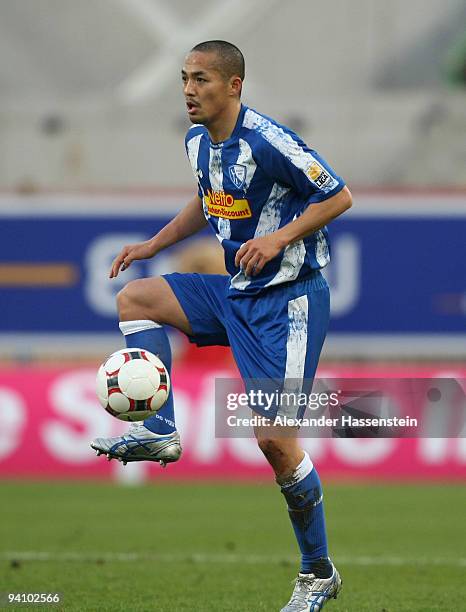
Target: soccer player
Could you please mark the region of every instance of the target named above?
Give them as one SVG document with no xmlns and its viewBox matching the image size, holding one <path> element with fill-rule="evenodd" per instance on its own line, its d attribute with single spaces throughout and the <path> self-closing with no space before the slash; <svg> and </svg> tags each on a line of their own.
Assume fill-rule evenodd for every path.
<svg viewBox="0 0 466 612">
<path fill-rule="evenodd" d="M 180 274 L 130 281 L 117 297 L 121 329 L 128 347 L 142 347 L 160 356 L 167 368 L 171 368 L 171 354 L 165 324 L 179 329 L 198 345 L 230 345 L 243 380 L 252 380 L 312 381 L 329 321 L 329 289 L 320 271 L 329 261 L 329 244 L 326 224 L 351 207 L 351 195 L 343 181 L 320 156 L 290 130 L 240 102 L 245 69 L 243 55 L 237 47 L 225 41 L 209 41 L 197 45 L 187 54 L 181 74 L 188 116 L 193 124 L 186 136 L 186 150 L 197 184 L 197 193 L 171 222 L 148 241 L 125 246 L 113 262 L 109 277 L 114 278 L 134 261 L 148 258 L 210 225 L 224 249 L 227 275 Z M 318 611 L 339 592 L 342 580 L 328 556 L 321 483 L 315 467 L 300 445 L 295 428 L 260 427 L 255 432 L 259 446 L 275 473 L 276 481 L 287 502 L 288 511 L 301 552 L 301 566 L 293 594 L 282 612 Z M 172 394 L 156 416 L 131 425 L 128 433 L 120 437 L 94 440 L 91 447 L 123 462 L 149 460 L 164 464 L 178 460 L 181 454 L 180 438 L 176 430 Z M 270 418 L 284 412 L 288 418 L 301 418 L 303 409 L 276 405 L 272 413 L 255 406 L 255 412 Z"/>
</svg>

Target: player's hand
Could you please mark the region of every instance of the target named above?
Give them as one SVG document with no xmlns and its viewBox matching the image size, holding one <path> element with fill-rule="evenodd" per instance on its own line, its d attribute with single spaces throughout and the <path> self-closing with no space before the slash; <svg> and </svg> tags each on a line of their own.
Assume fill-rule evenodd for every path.
<svg viewBox="0 0 466 612">
<path fill-rule="evenodd" d="M 120 270 L 123 271 L 129 267 L 133 261 L 138 260 L 149 259 L 155 255 L 156 251 L 151 240 L 137 243 L 124 246 L 120 253 L 113 261 L 109 275 L 109 278 L 116 278 Z"/>
<path fill-rule="evenodd" d="M 237 252 L 235 258 L 235 265 L 240 267 L 246 276 L 253 276 L 259 274 L 266 264 L 280 253 L 284 247 L 281 240 L 273 234 L 249 240 L 243 244 Z"/>
</svg>

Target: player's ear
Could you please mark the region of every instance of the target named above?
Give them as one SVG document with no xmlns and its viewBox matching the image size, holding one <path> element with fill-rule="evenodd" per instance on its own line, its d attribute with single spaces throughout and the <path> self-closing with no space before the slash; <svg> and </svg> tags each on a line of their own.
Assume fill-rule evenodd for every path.
<svg viewBox="0 0 466 612">
<path fill-rule="evenodd" d="M 230 90 L 232 94 L 233 95 L 239 97 L 241 96 L 242 86 L 242 79 L 238 76 L 232 76 L 230 80 Z"/>
</svg>

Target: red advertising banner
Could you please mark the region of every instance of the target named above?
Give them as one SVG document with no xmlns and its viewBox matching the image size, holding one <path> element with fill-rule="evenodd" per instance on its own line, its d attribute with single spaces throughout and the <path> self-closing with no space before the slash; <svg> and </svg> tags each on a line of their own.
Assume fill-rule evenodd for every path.
<svg viewBox="0 0 466 612">
<path fill-rule="evenodd" d="M 128 425 L 113 418 L 102 409 L 95 396 L 95 367 L 47 367 L 13 366 L 0 368 L 0 478 L 112 478 L 124 481 L 138 481 L 150 478 L 200 479 L 205 478 L 240 479 L 271 478 L 271 470 L 258 449 L 254 438 L 215 438 L 215 378 L 236 377 L 236 373 L 227 367 L 221 370 L 199 365 L 195 367 L 178 366 L 174 379 L 176 414 L 184 451 L 182 459 L 164 470 L 157 464 L 143 462 L 124 466 L 116 461 L 109 462 L 95 455 L 88 443 L 94 438 L 111 436 L 125 430 Z M 466 479 L 466 437 L 444 438 L 328 438 L 303 439 L 303 445 L 324 477 L 347 478 L 424 479 Z M 436 367 L 421 368 L 393 367 L 376 368 L 354 366 L 320 368 L 319 376 L 323 378 L 379 378 L 416 377 L 466 379 L 466 369 L 443 364 Z"/>
</svg>

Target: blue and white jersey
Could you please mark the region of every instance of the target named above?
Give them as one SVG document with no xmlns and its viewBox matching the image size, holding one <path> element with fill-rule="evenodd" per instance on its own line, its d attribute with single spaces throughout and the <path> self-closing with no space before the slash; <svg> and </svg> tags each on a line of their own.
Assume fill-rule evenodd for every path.
<svg viewBox="0 0 466 612">
<path fill-rule="evenodd" d="M 242 244 L 250 239 L 268 235 L 299 217 L 309 205 L 324 201 L 339 192 L 344 186 L 344 182 L 316 152 L 308 148 L 294 132 L 243 104 L 234 131 L 228 140 L 215 144 L 211 142 L 207 129 L 201 125 L 193 125 L 186 135 L 186 150 L 197 182 L 205 216 L 224 249 L 226 269 L 231 276 L 230 295 L 256 294 L 268 287 L 310 277 L 314 270 L 322 268 L 331 260 L 327 228 L 323 228 L 311 235 L 288 246 L 264 267 L 257 276 L 247 277 L 234 262 L 236 253 Z"/>
</svg>

